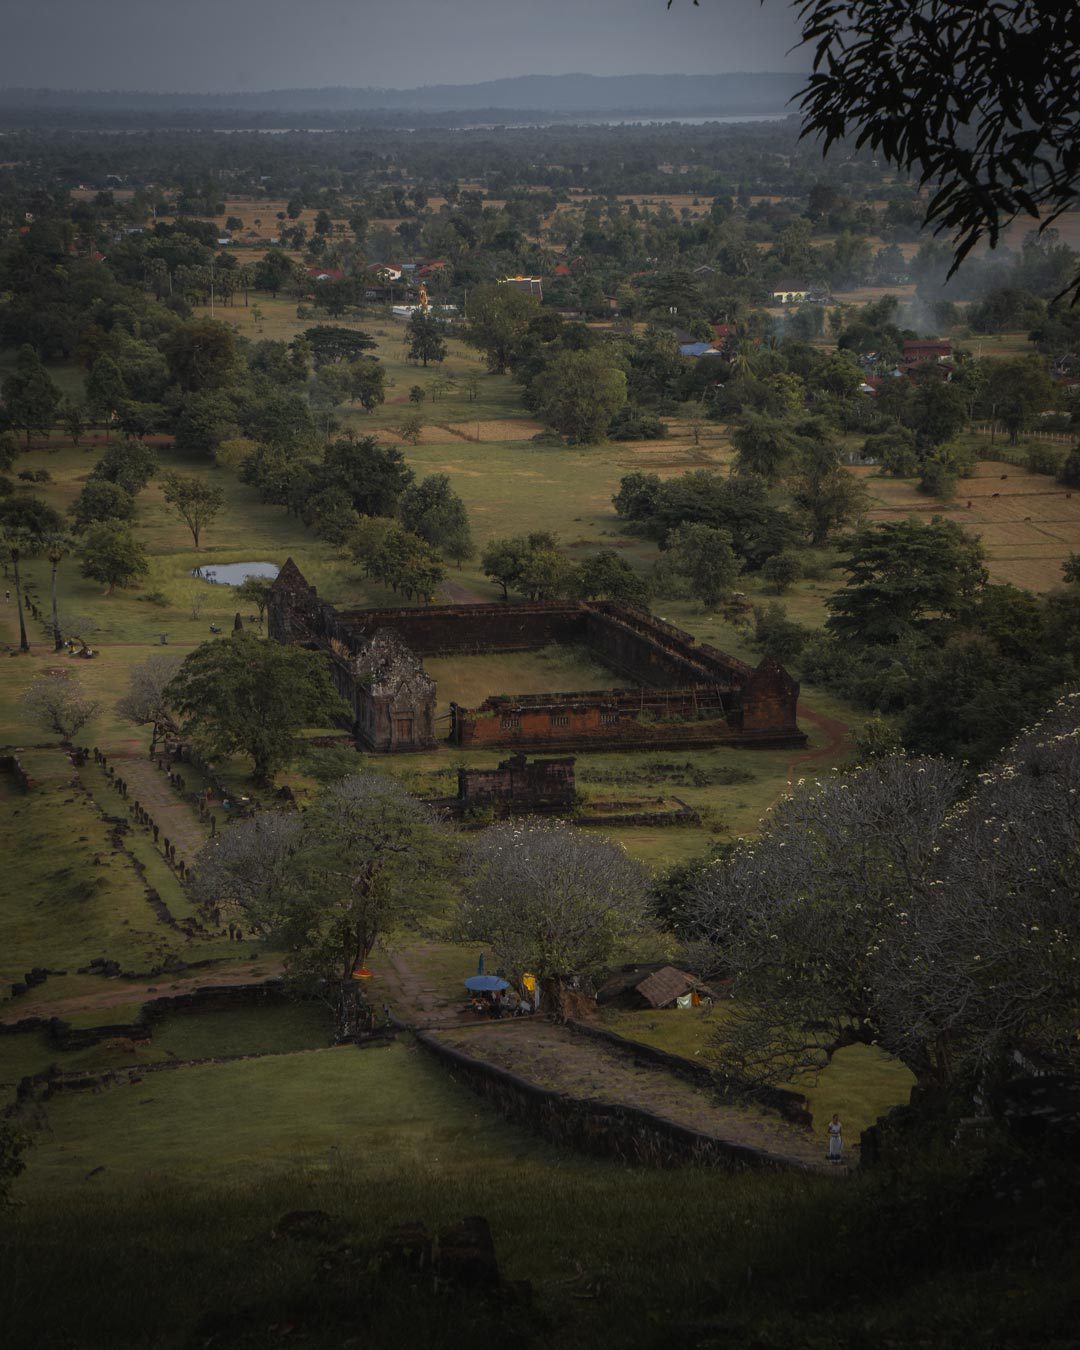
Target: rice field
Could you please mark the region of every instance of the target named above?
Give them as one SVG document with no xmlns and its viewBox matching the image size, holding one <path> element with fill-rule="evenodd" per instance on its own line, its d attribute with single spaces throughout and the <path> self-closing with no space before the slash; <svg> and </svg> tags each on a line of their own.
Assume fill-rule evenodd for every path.
<svg viewBox="0 0 1080 1350">
<path fill-rule="evenodd" d="M 993 582 L 1009 584 L 1042 593 L 1062 584 L 1061 566 L 1070 553 L 1080 551 L 1080 493 L 1072 492 L 1045 475 L 1032 474 L 1009 463 L 987 459 L 979 461 L 970 477 L 959 480 L 954 500 L 946 503 L 919 493 L 913 481 L 877 477 L 873 471 L 856 469 L 875 501 L 867 516 L 872 521 L 900 519 L 913 514 L 925 519 L 935 515 L 953 520 L 982 542 L 986 555 L 986 566 Z"/>
</svg>

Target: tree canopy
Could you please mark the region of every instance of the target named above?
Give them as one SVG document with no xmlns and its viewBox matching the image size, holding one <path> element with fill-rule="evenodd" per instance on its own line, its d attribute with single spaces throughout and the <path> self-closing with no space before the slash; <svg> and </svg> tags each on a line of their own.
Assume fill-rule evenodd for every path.
<svg viewBox="0 0 1080 1350">
<path fill-rule="evenodd" d="M 145 549 L 134 537 L 126 523 L 114 520 L 106 520 L 91 526 L 84 535 L 81 551 L 81 575 L 107 584 L 109 596 L 119 587 L 124 588 L 133 580 L 149 572 L 149 561 Z"/>
<path fill-rule="evenodd" d="M 286 763 L 291 752 L 295 732 L 304 726 L 326 726 L 346 710 L 332 683 L 322 654 L 258 638 L 244 631 L 226 639 L 204 643 L 187 657 L 165 692 L 167 700 L 183 717 L 185 728 L 212 758 L 238 753 L 251 757 L 255 779 L 265 783 Z"/>
<path fill-rule="evenodd" d="M 825 601 L 831 613 L 826 625 L 835 633 L 864 641 L 895 642 L 926 616 L 955 614 L 985 583 L 987 575 L 983 567 L 981 546 L 954 523 L 936 516 L 925 526 L 914 519 L 879 523 L 865 528 L 852 536 L 842 565 L 849 576 L 844 588 Z"/>
<path fill-rule="evenodd" d="M 576 976 L 600 970 L 611 958 L 619 941 L 641 927 L 647 914 L 648 878 L 643 868 L 617 845 L 584 833 L 564 823 L 531 819 L 496 824 L 476 837 L 467 857 L 468 874 L 458 924 L 463 938 L 490 942 L 499 961 L 517 976 L 530 971 L 552 990 Z"/>
<path fill-rule="evenodd" d="M 453 888 L 455 841 L 425 805 L 412 797 L 394 780 L 372 774 L 348 777 L 328 787 L 300 817 L 264 812 L 233 827 L 204 846 L 196 862 L 194 886 L 204 901 L 230 908 L 244 917 L 246 926 L 286 952 L 287 979 L 305 994 L 325 998 L 334 1009 L 340 1038 L 356 1031 L 357 987 L 351 978 L 354 968 L 366 964 L 377 942 L 386 942 L 411 930 L 447 897 Z"/>
<path fill-rule="evenodd" d="M 715 968 L 735 977 L 736 1010 L 719 1035 L 722 1071 L 743 1082 L 786 1082 L 797 1070 L 819 1070 L 840 1047 L 857 1042 L 881 1046 L 908 1066 L 922 1084 L 936 1088 L 967 1080 L 1018 1048 L 1064 1066 L 1072 1053 L 1078 985 L 1077 964 L 1064 955 L 1077 940 L 1075 857 L 1080 828 L 1073 802 L 1080 779 L 1080 693 L 1060 698 L 1043 721 L 1018 739 L 995 766 L 965 790 L 962 767 L 945 759 L 876 758 L 865 767 L 799 788 L 776 807 L 758 838 L 741 844 L 698 873 L 684 907 L 691 940 L 700 938 L 713 953 Z"/>
</svg>

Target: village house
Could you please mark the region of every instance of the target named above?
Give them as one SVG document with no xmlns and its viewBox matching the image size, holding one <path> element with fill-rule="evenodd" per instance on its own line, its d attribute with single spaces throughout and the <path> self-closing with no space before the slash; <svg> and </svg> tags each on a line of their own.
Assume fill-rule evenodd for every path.
<svg viewBox="0 0 1080 1350">
<path fill-rule="evenodd" d="M 915 339 L 905 339 L 903 343 L 903 364 L 921 364 L 929 362 L 940 363 L 948 360 L 953 352 L 949 341 Z"/>
<path fill-rule="evenodd" d="M 519 276 L 500 278 L 498 284 L 509 286 L 513 289 L 522 291 L 533 296 L 538 300 L 542 301 L 543 297 L 542 281 L 540 277 Z"/>
</svg>

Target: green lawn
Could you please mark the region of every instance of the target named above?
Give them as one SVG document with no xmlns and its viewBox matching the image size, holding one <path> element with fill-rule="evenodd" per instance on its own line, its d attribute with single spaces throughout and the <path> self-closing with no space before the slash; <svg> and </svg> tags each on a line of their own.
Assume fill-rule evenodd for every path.
<svg viewBox="0 0 1080 1350">
<path fill-rule="evenodd" d="M 839 1112 L 849 1139 L 854 1143 L 860 1133 L 894 1105 L 907 1103 L 915 1079 L 904 1066 L 873 1047 L 853 1046 L 837 1052 L 828 1068 L 816 1077 L 802 1076 L 789 1084 L 806 1096 L 819 1134 L 834 1112 Z M 709 1042 L 722 1025 L 726 1010 L 722 1001 L 709 1008 L 644 1011 L 605 1010 L 602 1024 L 620 1035 L 652 1045 L 685 1058 L 708 1062 Z"/>
<path fill-rule="evenodd" d="M 331 1026 L 328 1010 L 320 1003 L 286 1003 L 279 1004 L 240 1006 L 225 1010 L 205 1010 L 177 1011 L 152 1024 L 152 1043 L 159 1052 L 180 1059 L 195 1059 L 235 1055 L 284 1054 L 327 1047 L 331 1040 Z"/>
<path fill-rule="evenodd" d="M 481 1162 L 512 1170 L 516 1153 L 545 1152 L 530 1140 L 513 1140 L 514 1132 L 470 1095 L 454 1087 L 444 1072 L 404 1044 L 362 1051 L 350 1047 L 307 1051 L 153 1074 L 134 1086 L 113 1089 L 91 1098 L 62 1096 L 49 1103 L 49 1137 L 40 1140 L 18 1194 L 26 1200 L 67 1188 L 93 1167 L 104 1166 L 110 1175 L 105 1189 L 137 1191 L 151 1182 L 193 1187 L 213 1178 L 254 1185 L 299 1170 L 324 1175 L 341 1162 L 376 1176 L 391 1168 L 421 1168 L 445 1179 L 472 1171 Z"/>
<path fill-rule="evenodd" d="M 541 693 L 548 691 L 579 691 L 608 688 L 614 683 L 624 687 L 632 683 L 597 660 L 587 649 L 553 644 L 539 651 L 502 653 L 487 655 L 424 658 L 424 667 L 437 684 L 439 714 L 447 712 L 451 700 L 465 707 L 476 707 L 490 695 Z"/>
<path fill-rule="evenodd" d="M 20 758 L 37 783 L 32 793 L 9 796 L 0 815 L 0 851 L 9 862 L 5 870 L 6 885 L 0 888 L 0 980 L 6 986 L 33 966 L 69 970 L 72 976 L 52 978 L 33 995 L 65 997 L 76 968 L 101 955 L 118 961 L 125 969 L 146 970 L 170 953 L 185 955 L 197 946 L 199 957 L 210 955 L 219 943 L 193 943 L 183 935 L 158 923 L 145 895 L 145 886 L 129 859 L 113 848 L 107 825 L 92 798 L 71 786 L 72 770 L 66 754 L 58 750 L 28 750 Z M 163 866 L 154 881 L 168 902 L 179 900 L 179 890 Z M 19 1006 L 0 1003 L 7 1017 Z"/>
<path fill-rule="evenodd" d="M 410 1342 L 445 1350 L 491 1341 L 526 1346 L 591 1345 L 650 1350 L 673 1339 L 695 1345 L 1067 1345 L 1077 1287 L 1069 1195 L 1049 1189 L 1028 1203 L 978 1208 L 968 1180 L 941 1158 L 901 1196 L 881 1177 L 839 1178 L 640 1169 L 566 1153 L 503 1121 L 423 1054 L 401 1043 L 383 1050 L 328 1050 L 144 1075 L 143 1081 L 89 1097 L 54 1097 L 0 1232 L 0 1318 L 12 1343 L 188 1350 L 193 1344 L 266 1345 L 287 1337 L 320 1350 Z M 433 1296 L 428 1283 L 373 1264 L 373 1251 L 395 1225 L 418 1222 L 432 1227 L 476 1213 L 490 1222 L 503 1278 L 532 1282 L 526 1301 Z M 326 1236 L 287 1237 L 279 1219 L 297 1211 L 323 1210 L 331 1227 Z"/>
</svg>

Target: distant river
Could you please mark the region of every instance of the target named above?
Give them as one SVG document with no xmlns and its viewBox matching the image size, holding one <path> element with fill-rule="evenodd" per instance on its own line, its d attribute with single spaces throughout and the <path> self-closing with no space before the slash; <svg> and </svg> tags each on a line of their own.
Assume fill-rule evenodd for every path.
<svg viewBox="0 0 1080 1350">
<path fill-rule="evenodd" d="M 701 126 L 713 123 L 730 124 L 780 122 L 795 114 L 779 112 L 769 114 L 688 116 L 659 113 L 632 113 L 604 115 L 571 114 L 546 120 L 533 119 L 522 121 L 511 121 L 512 113 L 508 109 L 507 120 L 441 126 L 433 122 L 422 127 L 391 125 L 389 130 L 410 132 L 420 130 L 485 131 L 499 129 L 510 130 L 581 126 L 645 126 L 671 124 Z M 369 128 L 342 126 L 330 128 L 274 127 L 214 128 L 216 134 L 237 135 L 334 134 Z"/>
</svg>

